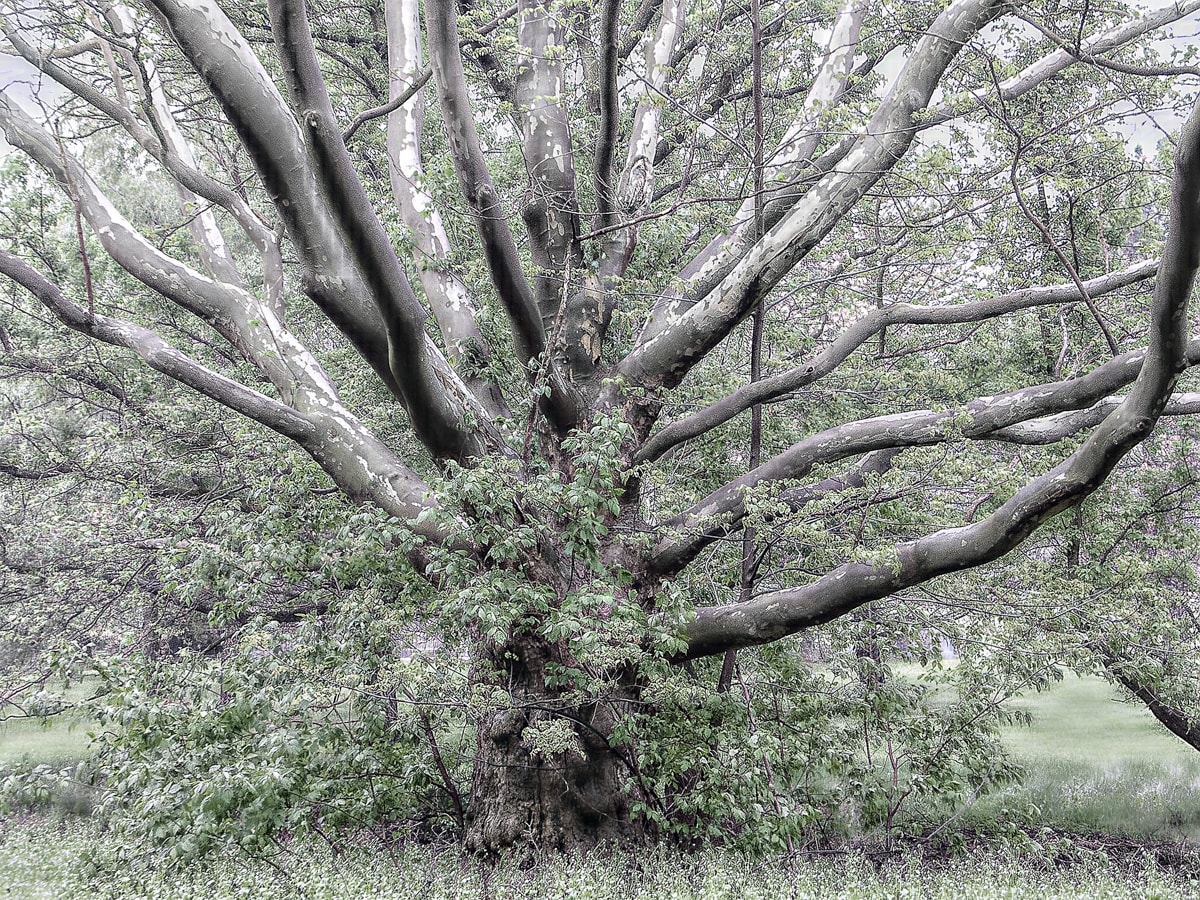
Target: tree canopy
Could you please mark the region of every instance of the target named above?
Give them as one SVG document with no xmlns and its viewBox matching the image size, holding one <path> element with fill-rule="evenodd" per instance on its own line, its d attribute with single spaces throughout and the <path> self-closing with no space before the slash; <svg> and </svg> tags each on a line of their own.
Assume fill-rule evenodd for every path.
<svg viewBox="0 0 1200 900">
<path fill-rule="evenodd" d="M 869 604 L 993 563 L 1096 492 L 1161 419 L 1200 409 L 1181 379 L 1200 359 L 1187 305 L 1200 255 L 1200 120 L 1190 114 L 1198 70 L 1186 41 L 1167 40 L 1171 26 L 1195 27 L 1200 0 L 1144 8 L 1138 3 L 643 1 L 481 3 L 438 0 L 46 2 L 7 5 L 1 21 L 6 47 L 34 73 L 0 91 L 0 126 L 13 151 L 5 160 L 0 271 L 9 279 L 0 331 L 12 424 L 0 438 L 0 469 L 11 497 L 33 498 L 6 522 L 5 579 L 24 596 L 93 590 L 163 627 L 195 650 L 222 643 L 221 626 L 253 624 L 235 643 L 245 671 L 289 655 L 324 616 L 340 616 L 383 731 L 401 700 L 396 659 L 414 649 L 466 667 L 459 687 L 472 695 L 466 796 L 438 753 L 427 705 L 412 726 L 434 744 L 422 775 L 448 795 L 470 848 L 493 851 L 525 841 L 562 848 L 636 837 L 683 814 L 663 801 L 706 768 L 700 757 L 658 777 L 630 721 L 666 708 L 657 681 L 713 659 L 715 692 L 729 691 L 741 651 L 850 616 L 861 661 L 873 658 Z M 71 483 L 71 502 L 103 510 L 71 540 L 38 545 Z M 214 695 L 222 714 L 269 722 L 270 707 L 244 682 Z M 106 560 L 55 583 L 45 573 L 81 553 Z M 1142 668 L 1111 658 L 1109 672 L 1138 693 Z M 918 623 L 905 641 L 927 645 L 939 626 Z M 1164 432 L 1155 453 L 1186 444 L 1179 430 Z M 1132 486 L 1136 498 L 1169 497 L 1171 487 Z M 1103 579 L 1111 551 L 1096 550 L 1091 575 Z M 288 663 L 317 680 L 320 663 Z"/>
</svg>

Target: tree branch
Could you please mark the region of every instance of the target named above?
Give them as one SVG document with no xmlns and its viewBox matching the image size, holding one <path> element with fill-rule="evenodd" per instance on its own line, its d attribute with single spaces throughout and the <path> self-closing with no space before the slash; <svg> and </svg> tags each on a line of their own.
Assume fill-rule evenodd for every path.
<svg viewBox="0 0 1200 900">
<path fill-rule="evenodd" d="M 844 95 L 867 5 L 856 0 L 843 0 L 800 113 L 770 156 L 764 178 L 769 190 L 768 197 L 758 198 L 752 195 L 744 198 L 728 229 L 709 240 L 705 247 L 689 261 L 680 274 L 680 285 L 664 293 L 656 303 L 642 335 L 643 340 L 653 337 L 687 306 L 688 295 L 710 289 L 731 270 L 736 261 L 746 254 L 758 238 L 753 225 L 757 201 L 762 200 L 764 223 L 772 228 L 802 195 L 801 185 L 814 180 L 813 175 L 829 171 L 815 166 L 812 158 L 823 136 L 821 123 Z"/>
<path fill-rule="evenodd" d="M 54 61 L 57 57 L 53 53 L 48 57 L 34 49 L 5 19 L 0 19 L 0 29 L 19 55 L 75 95 L 118 124 L 185 189 L 227 211 L 256 247 L 262 258 L 264 274 L 264 289 L 270 302 L 278 309 L 282 301 L 282 264 L 277 236 L 234 191 L 207 175 L 165 142 L 128 108 L 106 96 L 93 86 Z"/>
<path fill-rule="evenodd" d="M 494 186 L 480 146 L 460 56 L 455 3 L 450 0 L 425 0 L 430 61 L 441 105 L 446 132 L 461 190 L 474 215 L 491 277 L 513 325 L 514 341 L 520 362 L 525 365 L 545 351 L 547 344 L 546 329 L 533 292 L 522 270 L 516 245 L 508 225 L 509 217 Z"/>
<path fill-rule="evenodd" d="M 365 123 L 374 119 L 389 115 L 402 107 L 419 94 L 421 90 L 430 79 L 432 75 L 432 67 L 427 64 L 403 90 L 396 94 L 385 104 L 366 110 L 359 114 L 343 133 L 342 139 L 347 145 L 359 128 Z"/>
<path fill-rule="evenodd" d="M 727 335 L 770 290 L 841 221 L 846 212 L 903 156 L 919 129 L 918 114 L 926 106 L 944 72 L 967 40 L 1006 9 L 1003 0 L 960 0 L 949 7 L 921 38 L 893 87 L 839 168 L 815 182 L 798 202 L 734 266 L 714 289 L 694 292 L 681 311 L 673 312 L 656 334 L 642 336 L 617 369 L 629 384 L 650 389 L 677 384 L 692 366 Z"/>
<path fill-rule="evenodd" d="M 1171 395 L 1180 372 L 1200 353 L 1200 346 L 1186 342 L 1188 301 L 1200 259 L 1200 106 L 1198 102 L 1179 140 L 1172 195 L 1171 220 L 1159 270 L 1150 320 L 1150 344 L 1130 394 L 1069 458 L 1017 491 L 991 515 L 975 524 L 943 530 L 895 547 L 895 560 L 889 565 L 847 563 L 807 585 L 766 593 L 742 605 L 701 608 L 686 629 L 688 658 L 723 653 L 728 648 L 769 642 L 844 614 L 857 607 L 935 577 L 994 561 L 1017 546 L 1043 523 L 1065 509 L 1075 506 L 1099 487 L 1122 458 L 1148 436 Z M 1128 354 L 1100 367 L 1106 369 L 1122 359 L 1131 364 Z"/>
<path fill-rule="evenodd" d="M 747 474 L 723 486 L 656 529 L 665 536 L 650 550 L 654 571 L 675 573 L 692 560 L 700 551 L 745 516 L 745 492 L 765 483 L 804 478 L 815 466 L 874 451 L 936 444 L 957 440 L 988 440 L 1012 426 L 1067 410 L 1086 409 L 1137 379 L 1147 353 L 1138 350 L 1115 358 L 1079 378 L 1024 388 L 1010 393 L 975 399 L 957 410 L 940 411 L 922 410 L 891 414 L 838 425 L 805 438 Z M 1186 365 L 1200 364 L 1200 339 L 1190 344 L 1183 358 Z M 1088 416 L 1075 421 L 1081 429 L 1087 426 Z"/>
<path fill-rule="evenodd" d="M 332 212 L 327 208 L 310 165 L 299 124 L 248 43 L 216 5 L 196 0 L 147 0 L 192 65 L 205 80 L 250 157 L 301 259 L 303 289 L 354 345 L 396 397 L 403 393 L 390 366 L 390 348 L 381 315 L 339 234 Z"/>
<path fill-rule="evenodd" d="M 152 368 L 235 411 L 263 424 L 299 443 L 312 439 L 315 430 L 310 419 L 285 405 L 205 367 L 173 347 L 154 332 L 136 324 L 89 311 L 71 301 L 54 285 L 20 258 L 4 250 L 0 250 L 0 273 L 15 281 L 35 296 L 53 314 L 72 329 L 97 340 L 134 351 Z"/>
<path fill-rule="evenodd" d="M 1118 48 L 1146 34 L 1183 18 L 1200 9 L 1200 0 L 1180 0 L 1174 3 L 1151 11 L 1139 18 L 1116 26 L 1096 36 L 1078 48 L 1057 50 L 1032 63 L 1016 75 L 1001 84 L 999 94 L 1002 101 L 1007 102 L 1024 95 L 1072 65 Z M 924 118 L 926 128 L 939 125 L 966 114 L 982 105 L 995 91 L 990 85 L 972 92 L 973 100 L 966 106 L 945 106 L 930 110 Z"/>
<path fill-rule="evenodd" d="M 605 228 L 615 224 L 614 194 L 615 190 L 612 174 L 613 161 L 619 123 L 617 72 L 618 53 L 617 30 L 622 0 L 602 0 L 600 7 L 599 52 L 599 82 L 600 114 L 594 158 L 594 185 L 597 211 L 593 228 Z"/>
<path fill-rule="evenodd" d="M 625 33 L 625 37 L 618 49 L 618 58 L 622 60 L 628 59 L 644 36 L 662 5 L 663 0 L 642 0 L 634 15 L 633 20 Z"/>
<path fill-rule="evenodd" d="M 674 447 L 728 421 L 758 403 L 766 403 L 820 380 L 835 369 L 856 350 L 885 329 L 898 325 L 949 325 L 984 321 L 1022 309 L 1079 301 L 1079 286 L 1071 284 L 1051 287 L 1026 288 L 1003 296 L 970 303 L 931 307 L 900 304 L 872 309 L 843 331 L 826 350 L 802 364 L 739 389 L 701 410 L 666 426 L 647 441 L 637 455 L 637 462 L 654 461 Z M 1089 297 L 1095 298 L 1154 276 L 1159 262 L 1151 260 L 1136 264 L 1121 272 L 1097 277 L 1083 284 Z"/>
<path fill-rule="evenodd" d="M 413 239 L 413 254 L 425 296 L 434 314 L 451 362 L 458 367 L 466 384 L 493 418 L 511 416 L 499 387 L 476 374 L 491 360 L 491 350 L 478 325 L 476 304 L 448 261 L 452 249 L 441 215 L 425 185 L 420 143 L 423 125 L 423 104 L 414 87 L 424 83 L 431 68 L 421 69 L 420 0 L 386 0 L 385 9 L 390 73 L 389 90 L 399 98 L 408 98 L 389 113 L 387 125 L 388 169 L 393 196 L 402 218 Z"/>
<path fill-rule="evenodd" d="M 390 366 L 417 435 L 435 457 L 465 460 L 479 454 L 483 446 L 478 433 L 466 423 L 460 397 L 447 390 L 439 374 L 449 365 L 432 357 L 439 354 L 427 339 L 424 330 L 425 311 L 417 299 L 351 161 L 339 131 L 320 68 L 308 21 L 305 0 L 268 0 L 272 24 L 288 87 L 303 115 L 302 129 L 312 162 L 318 189 L 349 252 L 382 316 L 387 333 Z"/>
<path fill-rule="evenodd" d="M 662 92 L 669 73 L 667 63 L 683 31 L 686 0 L 667 0 L 653 39 L 646 47 L 646 92 L 635 110 L 626 162 L 616 185 L 615 196 L 619 209 L 613 206 L 613 185 L 608 185 L 605 206 L 599 203 L 592 236 L 604 237 L 597 264 L 585 274 L 582 287 L 570 300 L 565 319 L 565 346 L 572 373 L 578 380 L 593 377 L 616 305 L 615 285 L 629 266 L 636 244 L 638 228 L 651 204 L 654 191 L 655 148 L 658 140 L 661 110 L 655 94 Z M 611 180 L 611 146 L 609 148 L 606 181 Z M 615 65 L 614 61 L 612 103 L 616 102 Z M 616 117 L 614 111 L 612 141 L 616 140 Z M 597 191 L 601 180 L 597 173 Z"/>
<path fill-rule="evenodd" d="M 567 43 L 565 26 L 551 0 L 518 0 L 518 54 L 515 103 L 522 124 L 523 152 L 529 183 L 520 211 L 528 232 L 534 272 L 534 294 L 547 329 L 558 315 L 565 287 L 561 275 L 568 266 L 580 268 L 578 237 L 580 231 L 575 168 L 571 133 L 563 95 L 567 79 L 561 48 Z"/>
<path fill-rule="evenodd" d="M 1200 750 L 1200 721 L 1183 709 L 1165 699 L 1153 684 L 1139 677 L 1134 667 L 1123 664 L 1109 652 L 1100 653 L 1104 671 L 1144 704 L 1159 722 L 1173 734 L 1189 744 L 1193 749 Z"/>
<path fill-rule="evenodd" d="M 1099 424 L 1121 404 L 1122 398 L 1109 396 L 1088 409 L 1058 414 L 1002 428 L 988 434 L 983 439 L 1021 445 L 1048 445 L 1058 442 Z M 1200 414 L 1200 393 L 1190 392 L 1173 395 L 1160 415 L 1167 416 L 1188 416 Z"/>
<path fill-rule="evenodd" d="M 392 515 L 406 521 L 419 534 L 439 542 L 454 542 L 450 535 L 421 515 L 436 507 L 431 488 L 333 398 L 319 398 L 305 414 L 205 367 L 164 341 L 158 334 L 137 324 L 89 311 L 64 296 L 60 289 L 17 256 L 0 249 L 0 273 L 27 289 L 67 326 L 89 337 L 136 352 L 151 368 L 298 443 L 330 475 L 344 494 L 361 502 L 373 502 Z"/>
</svg>

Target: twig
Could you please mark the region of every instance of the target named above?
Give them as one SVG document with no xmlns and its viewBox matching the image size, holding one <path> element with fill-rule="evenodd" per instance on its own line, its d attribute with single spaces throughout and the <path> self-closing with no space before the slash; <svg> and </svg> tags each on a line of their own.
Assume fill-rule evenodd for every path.
<svg viewBox="0 0 1200 900">
<path fill-rule="evenodd" d="M 342 135 L 343 143 L 348 143 L 360 127 L 367 122 L 389 114 L 404 105 L 420 91 L 432 76 L 432 66 L 427 63 L 410 85 L 396 97 L 384 104 L 367 110 L 359 114 Z"/>
</svg>

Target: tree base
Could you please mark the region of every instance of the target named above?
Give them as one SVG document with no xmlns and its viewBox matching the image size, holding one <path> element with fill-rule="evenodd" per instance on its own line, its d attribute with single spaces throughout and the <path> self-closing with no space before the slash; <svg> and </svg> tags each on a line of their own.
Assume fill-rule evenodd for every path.
<svg viewBox="0 0 1200 900">
<path fill-rule="evenodd" d="M 539 723 L 568 721 L 562 717 L 536 710 L 505 709 L 488 714 L 480 724 L 471 798 L 466 817 L 465 847 L 470 852 L 495 856 L 522 848 L 556 852 L 588 851 L 601 845 L 618 846 L 645 842 L 646 830 L 633 820 L 626 763 L 610 746 L 605 734 L 611 728 L 598 728 L 594 709 L 588 711 L 592 716 L 588 726 L 574 725 L 571 748 L 548 754 L 537 738 Z"/>
</svg>

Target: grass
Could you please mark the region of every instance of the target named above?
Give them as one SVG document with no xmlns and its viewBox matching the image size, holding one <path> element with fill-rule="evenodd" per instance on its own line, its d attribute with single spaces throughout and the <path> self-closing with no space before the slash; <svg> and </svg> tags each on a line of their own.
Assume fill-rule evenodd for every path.
<svg viewBox="0 0 1200 900">
<path fill-rule="evenodd" d="M 96 789 L 75 776 L 89 751 L 90 738 L 87 732 L 94 723 L 80 709 L 68 711 L 44 721 L 22 715 L 14 707 L 0 707 L 0 809 L 19 810 L 38 810 L 56 815 L 85 816 L 91 813 L 98 798 Z M 91 695 L 94 684 L 78 683 L 66 689 L 67 700 L 85 702 Z M 0 900 L 5 896 L 2 889 L 4 882 L 0 879 Z"/>
<path fill-rule="evenodd" d="M 1032 724 L 1012 726 L 1004 731 L 1004 743 L 1028 771 L 1025 781 L 982 800 L 966 821 L 984 822 L 1016 814 L 1037 823 L 1072 831 L 1097 832 L 1161 840 L 1200 840 L 1200 754 L 1166 731 L 1140 704 L 1125 702 L 1112 686 L 1098 678 L 1067 675 L 1063 681 L 1040 693 L 1027 695 L 1012 704 L 1032 716 Z"/>
<path fill-rule="evenodd" d="M 87 733 L 92 723 L 77 712 L 65 712 L 44 722 L 37 719 L 24 716 L 13 706 L 0 706 L 0 768 L 28 768 L 38 764 L 60 766 L 81 760 L 88 752 L 89 738 Z M 94 682 L 84 681 L 70 685 L 63 694 L 70 703 L 88 700 L 95 688 Z"/>
<path fill-rule="evenodd" d="M 1141 703 L 1124 701 L 1113 686 L 1098 677 L 1082 677 L 1067 673 L 1064 679 L 1047 690 L 1019 698 L 1010 705 L 1033 716 L 1031 725 L 1011 727 L 1005 735 L 1005 742 L 1016 755 L 1028 758 L 1073 760 L 1103 768 L 1112 764 L 1154 760 L 1168 766 L 1187 766 L 1200 754 L 1166 731 Z"/>
<path fill-rule="evenodd" d="M 30 719 L 8 719 L 0 723 L 0 768 L 21 768 L 43 763 L 54 765 L 67 764 L 82 759 L 87 752 L 89 740 L 86 726 L 63 720 L 55 719 L 46 724 Z"/>
<path fill-rule="evenodd" d="M 730 854 L 687 855 L 661 852 L 606 858 L 548 860 L 529 870 L 502 865 L 492 870 L 417 846 L 406 849 L 389 859 L 367 850 L 335 857 L 321 847 L 307 846 L 269 865 L 218 860 L 180 872 L 165 872 L 119 860 L 110 839 L 87 821 L 35 819 L 0 825 L 0 895 L 33 900 L 235 900 L 302 898 L 306 900 L 400 900 L 564 898 L 571 900 L 660 900 L 780 898 L 844 900 L 959 900 L 1055 900 L 1085 897 L 1095 900 L 1166 900 L 1170 898 L 1200 898 L 1200 882 L 1170 878 L 1154 869 L 1123 872 L 1101 861 L 1073 869 L 1055 870 L 1012 859 L 972 857 L 947 866 L 923 867 L 905 860 L 879 865 L 854 855 L 786 863 L 778 860 L 756 861 Z"/>
</svg>

